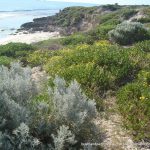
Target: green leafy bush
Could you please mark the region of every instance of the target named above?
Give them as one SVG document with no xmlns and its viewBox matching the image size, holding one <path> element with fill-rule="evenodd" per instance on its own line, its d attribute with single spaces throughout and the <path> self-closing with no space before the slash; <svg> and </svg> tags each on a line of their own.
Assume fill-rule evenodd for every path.
<svg viewBox="0 0 150 150">
<path fill-rule="evenodd" d="M 108 32 L 113 29 L 114 29 L 115 26 L 113 25 L 99 25 L 99 26 L 92 30 L 88 32 L 88 36 L 91 36 L 89 38 L 94 41 L 103 40 L 107 40 L 108 38 Z"/>
<path fill-rule="evenodd" d="M 150 35 L 147 29 L 145 28 L 144 27 L 141 23 L 133 22 L 126 22 L 122 23 L 118 25 L 117 25 L 116 29 L 113 30 L 109 32 L 109 39 L 113 42 L 115 42 L 122 45 L 129 45 L 139 41 L 144 41 L 142 40 L 150 39 Z"/>
<path fill-rule="evenodd" d="M 103 15 L 98 17 L 99 19 L 100 26 L 101 25 L 105 25 L 103 26 L 108 25 L 116 25 L 120 23 L 121 23 L 120 14 L 121 14 L 120 11 L 116 11 L 118 12 L 114 11 L 116 12 L 107 13 Z"/>
<path fill-rule="evenodd" d="M 150 119 L 150 76 L 150 72 L 148 71 L 141 71 L 138 76 L 138 80 L 136 82 L 128 84 L 118 91 L 118 103 L 119 109 L 123 117 L 125 125 L 128 129 L 130 129 L 135 137 L 136 140 L 147 139 L 145 138 L 150 138 L 150 125 L 149 127 Z"/>
<path fill-rule="evenodd" d="M 11 43 L 4 45 L 0 46 L 0 56 L 4 56 L 11 57 L 15 58 L 20 57 L 26 56 L 28 53 L 36 49 L 32 46 L 27 44 L 19 43 Z"/>
<path fill-rule="evenodd" d="M 5 65 L 6 66 L 10 65 L 10 64 L 13 60 L 13 59 L 6 56 L 0 56 L 0 65 Z"/>
<path fill-rule="evenodd" d="M 27 58 L 26 59 L 28 64 L 33 67 L 38 66 L 44 65 L 48 60 L 50 58 L 53 56 L 57 55 L 57 51 L 43 51 L 40 50 L 36 51 L 32 52 L 34 53 L 29 54 Z"/>
<path fill-rule="evenodd" d="M 135 48 L 142 51 L 146 52 L 150 52 L 150 40 L 147 40 L 140 42 L 134 45 Z"/>
<path fill-rule="evenodd" d="M 85 43 L 86 39 L 86 37 L 82 34 L 77 34 L 73 35 L 63 38 L 61 42 L 62 42 L 63 45 L 74 45 L 81 44 Z"/>
</svg>

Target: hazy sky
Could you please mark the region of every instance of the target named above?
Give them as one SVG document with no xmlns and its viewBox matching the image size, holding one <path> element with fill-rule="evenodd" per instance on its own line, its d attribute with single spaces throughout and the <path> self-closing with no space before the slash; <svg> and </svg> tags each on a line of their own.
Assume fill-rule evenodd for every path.
<svg viewBox="0 0 150 150">
<path fill-rule="evenodd" d="M 116 3 L 123 4 L 146 4 L 150 5 L 150 0 L 40 0 L 43 1 L 58 1 L 73 2 L 77 2 L 88 3 L 103 4 L 112 4 Z"/>
<path fill-rule="evenodd" d="M 35 9 L 58 9 L 71 6 L 81 6 L 79 5 L 87 6 L 91 6 L 84 3 L 80 3 L 80 4 L 76 2 L 77 3 L 62 3 L 65 1 L 60 2 L 53 0 L 54 1 L 40 0 L 0 0 L 0 11 L 15 10 L 20 10 Z M 93 5 L 95 4 L 90 4 Z"/>
<path fill-rule="evenodd" d="M 117 3 L 121 5 L 139 5 L 141 4 L 150 5 L 150 0 L 0 0 L 0 11 L 12 10 L 33 9 L 39 9 L 44 8 L 42 9 L 49 8 L 53 8 L 57 9 L 58 8 L 62 8 L 72 6 L 80 6 L 78 5 L 87 6 L 91 6 L 85 3 L 90 3 L 91 5 L 102 4 L 112 4 Z M 76 2 L 74 3 L 60 3 L 60 1 L 63 2 Z"/>
</svg>

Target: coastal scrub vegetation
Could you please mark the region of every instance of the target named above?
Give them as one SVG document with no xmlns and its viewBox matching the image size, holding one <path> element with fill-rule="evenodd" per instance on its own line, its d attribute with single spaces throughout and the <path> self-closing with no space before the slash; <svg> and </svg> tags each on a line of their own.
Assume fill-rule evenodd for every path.
<svg viewBox="0 0 150 150">
<path fill-rule="evenodd" d="M 81 24 L 83 18 L 91 21 L 96 15 L 96 21 L 97 25 L 90 30 L 73 34 L 57 39 L 52 39 L 32 44 L 11 43 L 6 45 L 0 46 L 0 121 L 0 149 L 8 150 L 11 149 L 48 150 L 83 149 L 82 143 L 93 142 L 101 143 L 102 132 L 97 126 L 94 121 L 98 115 L 102 113 L 105 109 L 105 105 L 104 100 L 109 97 L 115 97 L 119 113 L 121 114 L 124 125 L 130 132 L 137 141 L 146 140 L 150 140 L 150 85 L 150 39 L 149 28 L 144 26 L 149 22 L 137 21 L 136 16 L 139 12 L 143 12 L 144 18 L 148 15 L 149 9 L 147 6 L 120 6 L 116 5 L 108 5 L 101 7 L 92 7 L 88 8 L 80 7 L 67 8 L 61 11 L 53 17 L 55 25 L 60 25 L 67 28 L 80 22 Z M 47 73 L 43 78 L 39 78 L 40 82 L 37 82 L 31 67 L 40 67 Z M 105 15 L 98 16 L 97 14 L 103 12 Z M 102 147 L 91 147 L 99 149 Z M 88 149 L 92 148 L 90 147 L 83 147 Z M 41 20 L 37 19 L 35 22 Z M 92 14 L 93 18 L 90 18 Z M 14 62 L 19 61 L 19 63 Z"/>
<path fill-rule="evenodd" d="M 0 63 L 1 65 L 5 65 L 9 66 L 11 62 L 15 61 L 20 60 L 25 63 L 26 62 L 25 57 L 26 57 L 35 50 L 36 50 L 34 46 L 23 43 L 8 43 L 10 44 L 2 45 L 0 47 Z"/>
<path fill-rule="evenodd" d="M 103 25 L 103 26 L 107 25 L 111 26 L 115 26 L 125 21 L 134 21 L 139 22 L 143 19 L 148 20 L 142 23 L 146 26 L 149 26 L 149 19 L 148 21 L 149 15 L 149 7 L 147 6 L 129 6 L 109 5 L 101 5 L 103 6 L 87 7 L 68 7 L 62 10 L 60 10 L 60 12 L 53 16 L 46 17 L 34 19 L 33 22 L 26 23 L 21 26 L 21 30 L 33 31 L 48 31 L 52 32 L 55 31 L 59 31 L 61 35 L 72 35 L 73 33 L 80 32 L 87 32 L 91 30 L 96 28 L 99 25 Z"/>
<path fill-rule="evenodd" d="M 124 122 L 126 127 L 131 130 L 134 135 L 136 140 L 143 139 L 149 139 L 150 137 L 149 123 L 150 119 L 150 76 L 150 70 L 142 70 L 138 75 L 137 80 L 136 80 L 132 83 L 130 83 L 120 89 L 117 95 L 118 99 L 119 110 L 124 118 Z"/>
<path fill-rule="evenodd" d="M 88 99 L 82 92 L 79 84 L 75 81 L 73 81 L 67 86 L 65 81 L 57 76 L 54 80 L 54 86 L 46 88 L 44 92 L 38 90 L 37 85 L 31 73 L 31 69 L 29 67 L 23 68 L 19 63 L 12 63 L 10 69 L 1 65 L 0 70 L 0 91 L 1 95 L 0 100 L 0 149 L 11 149 L 63 149 L 76 146 L 76 147 L 80 147 L 80 143 L 86 140 L 93 140 L 93 135 L 97 136 L 98 130 L 91 121 L 96 117 L 96 108 L 94 100 Z M 46 98 L 41 99 L 42 95 Z"/>
<path fill-rule="evenodd" d="M 32 46 L 27 44 L 21 43 L 11 43 L 1 46 L 0 47 L 0 56 L 5 56 L 15 58 L 26 56 L 27 52 L 31 52 L 35 50 L 36 49 Z"/>
</svg>

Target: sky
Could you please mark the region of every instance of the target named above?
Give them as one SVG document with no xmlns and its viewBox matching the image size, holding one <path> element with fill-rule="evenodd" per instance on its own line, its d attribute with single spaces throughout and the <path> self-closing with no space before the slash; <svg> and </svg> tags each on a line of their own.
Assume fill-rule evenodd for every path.
<svg viewBox="0 0 150 150">
<path fill-rule="evenodd" d="M 131 4 L 134 5 L 135 4 L 140 5 L 141 4 L 150 5 L 150 0 L 40 0 L 43 1 L 58 1 L 73 2 L 78 2 L 87 3 L 91 3 L 95 4 L 93 3 L 98 4 L 111 4 L 118 3 L 122 5 L 127 4 L 127 5 Z"/>
<path fill-rule="evenodd" d="M 102 4 L 113 4 L 117 3 L 121 5 L 139 5 L 141 4 L 150 5 L 150 0 L 0 0 L 0 11 L 14 10 L 31 9 L 42 9 L 55 8 L 55 9 L 67 7 L 72 6 L 80 6 L 78 5 L 86 6 L 90 6 L 85 3 L 90 3 L 91 5 Z M 63 2 L 75 2 L 74 4 L 70 3 L 60 3 L 60 1 Z"/>
<path fill-rule="evenodd" d="M 91 6 L 86 4 L 80 3 L 80 4 L 76 2 L 74 3 L 62 3 L 64 2 L 63 0 L 61 4 L 60 2 L 53 0 L 54 1 L 40 0 L 0 0 L 0 11 L 6 11 L 21 10 L 25 10 L 40 9 L 54 9 L 52 8 L 56 9 L 63 8 L 71 6 L 77 6 L 81 5 L 86 6 L 84 5 Z"/>
</svg>

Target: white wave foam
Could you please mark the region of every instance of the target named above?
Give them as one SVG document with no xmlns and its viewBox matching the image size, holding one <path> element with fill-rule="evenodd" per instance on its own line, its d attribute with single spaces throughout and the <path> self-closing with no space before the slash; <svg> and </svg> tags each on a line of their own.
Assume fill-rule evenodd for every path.
<svg viewBox="0 0 150 150">
<path fill-rule="evenodd" d="M 38 17 L 43 16 L 47 16 L 51 14 L 54 14 L 58 12 L 59 11 L 54 9 L 50 10 L 49 9 L 41 10 L 43 9 L 39 10 L 27 10 L 13 11 L 0 12 L 0 19 L 3 19 L 12 17 L 23 16 L 28 16 L 26 15 L 33 16 L 40 16 Z"/>
<path fill-rule="evenodd" d="M 3 13 L 5 12 L 2 13 L 1 11 L 0 15 L 0 19 L 5 19 L 5 18 L 18 16 L 20 14 L 14 13 L 10 13 L 12 12 L 8 13 Z"/>
<path fill-rule="evenodd" d="M 7 17 L 11 17 L 15 15 L 10 14 L 1 14 L 0 12 L 0 19 L 6 18 Z"/>
</svg>

